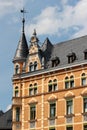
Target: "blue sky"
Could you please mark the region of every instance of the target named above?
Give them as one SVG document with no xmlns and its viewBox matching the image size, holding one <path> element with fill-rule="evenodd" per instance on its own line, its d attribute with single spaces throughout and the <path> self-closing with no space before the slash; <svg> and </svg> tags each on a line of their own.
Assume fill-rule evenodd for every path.
<svg viewBox="0 0 87 130">
<path fill-rule="evenodd" d="M 71 39 L 85 35 L 87 35 L 87 0 L 38 0 L 0 0 L 0 109 L 4 110 L 5 111 L 9 108 L 12 102 L 12 80 L 11 80 L 13 72 L 14 72 L 13 67 L 12 59 L 13 59 L 21 33 L 21 29 L 22 23 L 21 24 L 22 19 L 22 15 L 21 15 L 20 11 L 23 7 L 25 8 L 27 12 L 25 15 L 26 23 L 25 27 L 25 31 L 27 39 L 29 46 L 29 40 L 32 34 L 34 29 L 36 29 L 38 37 L 41 43 L 43 43 L 47 36 L 50 39 L 53 44 Z"/>
</svg>

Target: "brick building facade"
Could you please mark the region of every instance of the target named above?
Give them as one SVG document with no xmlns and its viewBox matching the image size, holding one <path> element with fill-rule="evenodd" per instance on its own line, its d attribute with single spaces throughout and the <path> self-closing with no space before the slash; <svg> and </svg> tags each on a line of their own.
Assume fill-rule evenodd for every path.
<svg viewBox="0 0 87 130">
<path fill-rule="evenodd" d="M 25 35 L 24 29 L 24 25 L 25 21 L 23 17 L 23 25 L 22 34 L 19 42 L 17 48 L 15 55 L 13 59 L 14 67 L 14 72 L 12 80 L 13 84 L 13 102 L 12 106 L 13 114 L 13 120 L 12 118 L 13 124 L 12 129 L 15 130 L 70 130 L 87 130 L 87 36 L 85 36 L 65 42 L 54 44 L 53 45 L 47 37 L 46 39 L 42 45 L 41 47 L 39 44 L 39 40 L 37 37 L 36 31 L 35 29 L 33 35 L 31 38 L 29 48 L 28 46 Z"/>
</svg>

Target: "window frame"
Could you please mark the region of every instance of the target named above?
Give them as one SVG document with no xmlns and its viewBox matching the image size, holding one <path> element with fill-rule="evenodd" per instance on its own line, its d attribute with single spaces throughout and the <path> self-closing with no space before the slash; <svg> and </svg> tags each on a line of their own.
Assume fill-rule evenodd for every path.
<svg viewBox="0 0 87 130">
<path fill-rule="evenodd" d="M 82 73 L 81 78 L 81 85 L 84 86 L 87 84 L 87 80 L 86 75 L 85 73 Z"/>
<path fill-rule="evenodd" d="M 66 101 L 66 115 L 70 115 L 73 114 L 73 100 L 71 99 L 67 100 Z"/>
<path fill-rule="evenodd" d="M 20 122 L 20 107 L 16 107 L 16 122 Z"/>
<path fill-rule="evenodd" d="M 56 102 L 54 101 L 52 102 L 50 102 L 49 105 L 49 118 L 55 118 L 56 116 Z M 54 105 L 54 106 L 53 107 L 53 105 Z"/>
<path fill-rule="evenodd" d="M 30 120 L 35 120 L 36 118 L 36 104 L 31 104 L 30 107 Z"/>
</svg>

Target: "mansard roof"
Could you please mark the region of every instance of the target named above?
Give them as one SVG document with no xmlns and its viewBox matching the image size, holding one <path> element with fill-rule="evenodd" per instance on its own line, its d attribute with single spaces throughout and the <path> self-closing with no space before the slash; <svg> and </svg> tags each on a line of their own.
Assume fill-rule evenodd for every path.
<svg viewBox="0 0 87 130">
<path fill-rule="evenodd" d="M 87 36 L 83 36 L 79 38 L 78 38 L 63 42 L 55 44 L 53 46 L 50 53 L 48 52 L 50 51 L 50 47 L 48 47 L 48 50 L 47 48 L 45 49 L 41 49 L 44 50 L 44 54 L 47 49 L 46 53 L 47 58 L 48 56 L 50 54 L 49 58 L 46 63 L 47 68 L 50 68 L 51 66 L 51 64 L 52 60 L 50 59 L 53 59 L 55 57 L 59 57 L 60 61 L 60 64 L 57 66 L 66 65 L 68 64 L 68 59 L 67 55 L 73 52 L 76 56 L 76 60 L 74 62 L 76 63 L 82 61 L 84 61 L 84 52 L 87 48 Z"/>
<path fill-rule="evenodd" d="M 0 130 L 3 130 L 1 129 L 5 130 L 3 129 L 10 130 L 12 129 L 12 110 L 11 109 L 6 112 L 1 116 L 0 117 Z"/>
</svg>

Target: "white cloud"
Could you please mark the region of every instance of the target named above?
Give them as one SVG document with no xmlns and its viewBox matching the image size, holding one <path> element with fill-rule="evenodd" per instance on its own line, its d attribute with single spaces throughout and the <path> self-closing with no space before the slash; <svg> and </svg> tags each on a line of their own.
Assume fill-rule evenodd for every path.
<svg viewBox="0 0 87 130">
<path fill-rule="evenodd" d="M 6 110 L 7 112 L 10 108 L 11 110 L 12 105 L 11 104 L 7 106 Z"/>
<path fill-rule="evenodd" d="M 64 0 L 60 1 L 62 2 L 62 9 L 60 12 L 60 7 L 56 6 L 44 8 L 46 9 L 42 10 L 41 14 L 32 19 L 32 24 L 30 24 L 30 23 L 26 25 L 26 32 L 28 35 L 32 33 L 34 28 L 36 28 L 38 33 L 38 35 L 48 34 L 51 35 L 55 35 L 59 36 L 63 34 L 61 33 L 67 34 L 69 29 L 73 28 L 75 35 L 74 33 L 73 37 L 84 35 L 87 34 L 87 0 L 79 0 L 76 5 L 72 6 L 68 4 L 68 0 Z M 61 31 L 59 30 L 63 30 L 63 32 Z"/>
<path fill-rule="evenodd" d="M 5 15 L 6 14 L 14 12 L 21 9 L 22 7 L 23 9 L 23 7 L 27 1 L 28 0 L 23 1 L 25 0 L 0 0 L 0 17 Z"/>
</svg>

